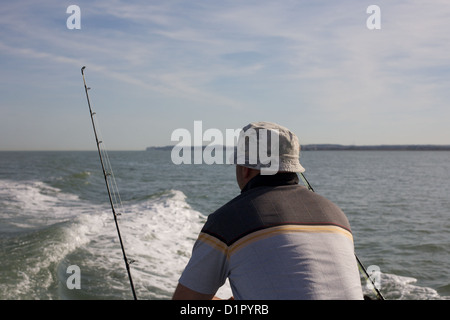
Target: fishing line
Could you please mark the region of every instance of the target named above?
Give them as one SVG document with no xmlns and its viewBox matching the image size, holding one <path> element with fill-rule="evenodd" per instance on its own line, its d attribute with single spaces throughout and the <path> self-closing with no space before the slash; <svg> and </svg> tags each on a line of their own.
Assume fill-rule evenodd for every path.
<svg viewBox="0 0 450 320">
<path fill-rule="evenodd" d="M 86 96 L 89 108 L 90 115 L 94 133 L 103 174 L 109 199 L 119 240 L 128 276 L 134 300 L 138 300 L 137 299 L 129 265 L 135 261 L 127 258 L 119 227 L 117 216 L 121 215 L 123 208 L 118 187 L 115 179 L 110 161 L 104 143 L 99 138 L 98 123 L 96 127 L 96 121 L 94 116 L 96 113 L 92 111 L 88 91 L 90 89 L 86 84 L 84 72 L 85 67 L 84 65 L 81 69 Z M 117 207 L 118 211 L 115 211 Z"/>
<path fill-rule="evenodd" d="M 375 284 L 374 280 L 371 278 L 366 269 L 358 257 L 355 252 L 356 261 L 357 259 L 358 266 L 361 272 L 364 276 L 371 284 L 375 294 L 379 300 L 385 300 L 383 296 Z M 314 190 L 306 178 L 303 174 L 304 173 L 299 173 L 300 177 L 305 185 L 309 190 L 314 192 Z"/>
</svg>

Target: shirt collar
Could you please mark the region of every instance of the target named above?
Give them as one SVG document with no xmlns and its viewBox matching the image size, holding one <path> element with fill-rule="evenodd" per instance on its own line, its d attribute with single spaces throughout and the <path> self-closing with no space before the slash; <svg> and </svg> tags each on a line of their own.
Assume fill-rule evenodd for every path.
<svg viewBox="0 0 450 320">
<path fill-rule="evenodd" d="M 242 193 L 254 188 L 262 186 L 275 186 L 290 185 L 294 185 L 299 183 L 299 179 L 297 174 L 292 172 L 285 172 L 283 173 L 278 173 L 274 175 L 258 175 L 251 179 L 244 187 L 241 192 Z"/>
</svg>

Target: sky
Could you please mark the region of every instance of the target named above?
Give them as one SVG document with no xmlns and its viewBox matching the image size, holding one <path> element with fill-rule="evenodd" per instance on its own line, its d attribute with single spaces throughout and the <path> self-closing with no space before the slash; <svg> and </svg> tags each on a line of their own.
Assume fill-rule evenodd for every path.
<svg viewBox="0 0 450 320">
<path fill-rule="evenodd" d="M 194 121 L 202 121 L 202 129 L 238 129 L 253 121 L 272 121 L 288 127 L 298 136 L 301 144 L 330 143 L 358 145 L 395 144 L 450 144 L 450 31 L 450 5 L 447 0 L 393 0 L 367 1 L 283 0 L 277 1 L 255 0 L 126 1 L 122 0 L 72 1 L 51 0 L 45 1 L 3 1 L 0 7 L 0 150 L 96 150 L 95 142 L 80 69 L 84 66 L 91 104 L 96 114 L 103 140 L 109 150 L 143 150 L 147 147 L 177 144 L 170 138 L 175 129 L 184 128 L 194 133 Z M 374 17 L 366 10 L 371 4 L 380 7 L 380 29 L 369 29 L 366 23 Z M 80 29 L 69 29 L 66 21 L 73 22 L 72 11 L 66 12 L 70 4 L 80 7 Z"/>
</svg>

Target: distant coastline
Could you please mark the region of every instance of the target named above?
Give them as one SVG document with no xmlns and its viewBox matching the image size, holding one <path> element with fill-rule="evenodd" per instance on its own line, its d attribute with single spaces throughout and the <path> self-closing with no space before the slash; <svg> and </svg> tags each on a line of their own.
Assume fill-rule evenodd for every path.
<svg viewBox="0 0 450 320">
<path fill-rule="evenodd" d="M 302 150 L 316 151 L 325 150 L 340 150 L 344 151 L 359 150 L 390 151 L 450 151 L 450 145 L 359 145 L 350 145 L 328 144 L 312 144 L 308 145 L 301 146 Z"/>
<path fill-rule="evenodd" d="M 450 151 L 450 145 L 351 145 L 329 144 L 309 144 L 307 145 L 302 145 L 301 148 L 302 151 L 359 151 L 357 150 L 366 151 Z M 172 150 L 175 145 L 168 145 L 166 146 L 154 146 L 145 148 L 147 151 L 154 150 Z M 201 148 L 205 149 L 206 146 L 202 146 Z M 200 147 L 191 147 L 194 148 L 198 148 Z"/>
</svg>

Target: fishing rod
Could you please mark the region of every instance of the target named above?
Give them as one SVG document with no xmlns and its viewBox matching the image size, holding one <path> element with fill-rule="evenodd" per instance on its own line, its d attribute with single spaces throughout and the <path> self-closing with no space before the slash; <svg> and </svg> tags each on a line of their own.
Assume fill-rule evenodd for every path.
<svg viewBox="0 0 450 320">
<path fill-rule="evenodd" d="M 117 216 L 119 216 L 121 212 L 116 212 L 116 204 L 121 204 L 120 196 L 118 190 L 109 160 L 108 155 L 107 157 L 106 149 L 101 147 L 102 142 L 98 138 L 97 130 L 95 125 L 94 116 L 96 113 L 92 111 L 92 110 L 88 93 L 89 88 L 86 84 L 84 72 L 85 66 L 82 66 L 81 71 L 88 105 L 92 124 L 96 142 L 101 165 L 104 178 L 109 199 L 118 236 L 127 272 L 134 300 L 138 300 L 137 299 L 130 269 L 130 264 L 134 262 L 134 261 L 127 258 L 119 227 Z"/>
<path fill-rule="evenodd" d="M 385 299 L 375 284 L 374 280 L 371 278 L 366 269 L 358 257 L 356 253 L 355 254 L 355 255 L 358 265 L 359 268 L 362 272 L 366 278 L 366 280 L 370 281 L 375 294 L 377 296 L 378 300 L 385 300 Z M 305 185 L 310 191 L 314 192 L 314 189 L 303 174 L 304 173 L 299 173 L 300 176 L 302 180 Z"/>
</svg>

